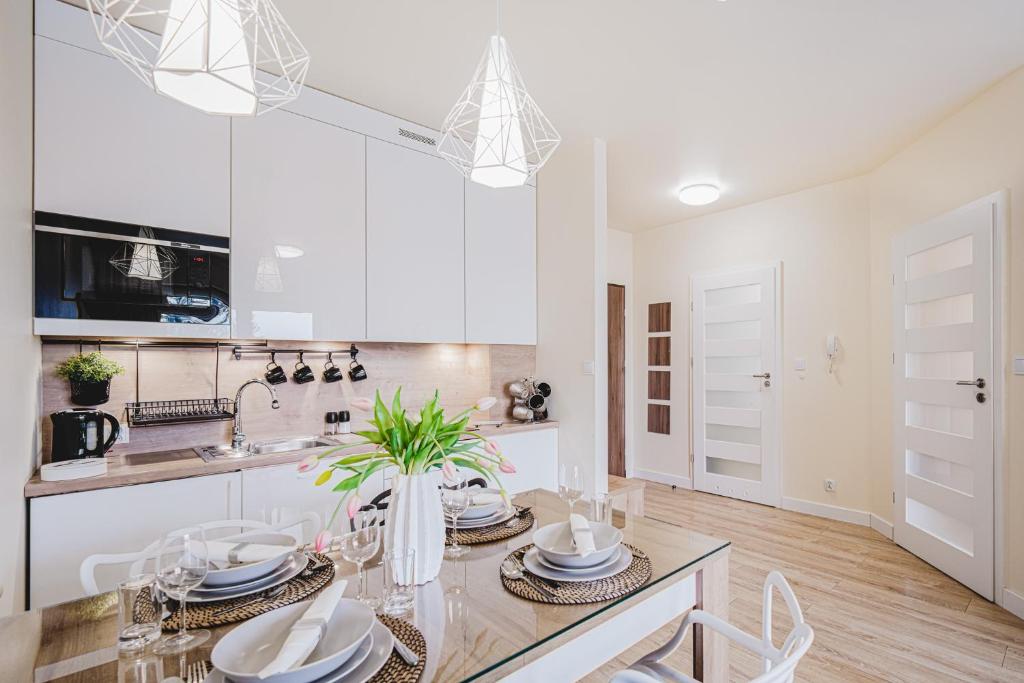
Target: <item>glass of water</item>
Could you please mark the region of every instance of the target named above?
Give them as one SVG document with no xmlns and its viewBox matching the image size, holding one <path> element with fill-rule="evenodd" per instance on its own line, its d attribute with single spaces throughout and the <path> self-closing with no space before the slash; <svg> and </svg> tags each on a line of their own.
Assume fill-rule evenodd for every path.
<svg viewBox="0 0 1024 683">
<path fill-rule="evenodd" d="M 202 583 L 208 572 L 208 553 L 204 530 L 200 527 L 188 527 L 170 533 L 165 538 L 156 556 L 156 582 L 161 591 L 180 603 L 180 629 L 178 633 L 159 642 L 153 652 L 161 655 L 176 654 L 192 649 L 206 642 L 210 637 L 210 632 L 202 629 L 187 631 L 186 609 L 188 592 Z"/>
<path fill-rule="evenodd" d="M 559 495 L 567 504 L 568 502 L 570 517 L 573 513 L 574 504 L 583 496 L 584 482 L 584 476 L 581 468 L 577 465 L 572 465 L 564 463 L 560 466 L 559 479 Z"/>
<path fill-rule="evenodd" d="M 592 498 L 590 508 L 590 521 L 610 525 L 612 525 L 613 500 L 609 495 L 599 493 Z"/>
<path fill-rule="evenodd" d="M 128 578 L 117 585 L 118 599 L 118 649 L 127 652 L 140 650 L 159 637 L 162 606 L 158 596 L 155 574 L 140 574 Z"/>
<path fill-rule="evenodd" d="M 351 521 L 354 530 L 340 537 L 340 551 L 344 559 L 357 565 L 358 577 L 358 590 L 357 599 L 375 610 L 380 604 L 380 599 L 367 595 L 365 563 L 376 555 L 380 547 L 381 529 L 378 510 L 375 506 L 369 505 L 356 512 Z"/>
<path fill-rule="evenodd" d="M 411 611 L 415 598 L 415 548 L 397 548 L 384 552 L 383 557 L 384 591 L 383 613 L 390 616 L 402 616 Z"/>
</svg>

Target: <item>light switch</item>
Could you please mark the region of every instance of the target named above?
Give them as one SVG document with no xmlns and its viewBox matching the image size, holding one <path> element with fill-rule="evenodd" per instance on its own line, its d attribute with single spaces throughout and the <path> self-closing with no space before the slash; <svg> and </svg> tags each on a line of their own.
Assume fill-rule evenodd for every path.
<svg viewBox="0 0 1024 683">
<path fill-rule="evenodd" d="M 1016 375 L 1024 375 L 1024 356 L 1017 356 L 1014 358 L 1013 369 L 1013 373 Z"/>
<path fill-rule="evenodd" d="M 802 357 L 798 357 L 794 359 L 794 369 L 797 371 L 806 371 L 807 367 L 806 363 L 806 359 Z"/>
<path fill-rule="evenodd" d="M 586 361 L 583 361 L 583 374 L 586 375 L 591 375 L 591 376 L 595 374 L 595 361 L 590 360 Z"/>
</svg>

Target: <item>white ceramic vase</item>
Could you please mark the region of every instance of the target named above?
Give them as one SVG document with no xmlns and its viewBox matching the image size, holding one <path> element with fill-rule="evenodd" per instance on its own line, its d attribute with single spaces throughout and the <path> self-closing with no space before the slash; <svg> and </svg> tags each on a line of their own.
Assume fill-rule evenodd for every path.
<svg viewBox="0 0 1024 683">
<path fill-rule="evenodd" d="M 440 574 L 445 546 L 445 526 L 441 498 L 436 479 L 426 474 L 405 475 L 399 474 L 393 477 L 391 494 L 389 498 L 384 539 L 386 549 L 410 548 L 415 550 L 415 575 L 411 577 L 396 576 L 398 583 L 405 585 L 413 583 L 419 585 L 433 580 Z"/>
</svg>

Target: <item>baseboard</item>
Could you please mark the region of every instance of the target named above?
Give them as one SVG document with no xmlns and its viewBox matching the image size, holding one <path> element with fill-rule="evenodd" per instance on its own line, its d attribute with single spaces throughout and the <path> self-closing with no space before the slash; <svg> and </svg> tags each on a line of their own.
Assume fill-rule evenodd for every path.
<svg viewBox="0 0 1024 683">
<path fill-rule="evenodd" d="M 1024 596 L 1007 588 L 1003 588 L 1003 596 L 1002 607 L 1019 618 L 1024 619 Z"/>
<path fill-rule="evenodd" d="M 870 526 L 870 513 L 864 511 L 794 498 L 783 498 L 782 503 L 783 509 L 794 511 L 843 522 L 847 522 L 864 526 Z"/>
<path fill-rule="evenodd" d="M 870 512 L 870 524 L 871 528 L 885 537 L 890 540 L 894 540 L 894 527 L 890 522 Z"/>
<path fill-rule="evenodd" d="M 634 469 L 633 474 L 634 478 L 643 479 L 679 488 L 692 489 L 692 484 L 690 478 L 659 472 L 641 469 Z"/>
</svg>

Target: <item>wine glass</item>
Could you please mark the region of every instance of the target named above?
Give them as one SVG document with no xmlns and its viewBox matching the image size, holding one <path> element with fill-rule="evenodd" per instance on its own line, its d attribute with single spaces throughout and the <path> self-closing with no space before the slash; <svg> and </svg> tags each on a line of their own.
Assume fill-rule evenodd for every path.
<svg viewBox="0 0 1024 683">
<path fill-rule="evenodd" d="M 202 583 L 208 572 L 208 552 L 204 530 L 200 527 L 187 527 L 167 534 L 156 556 L 156 582 L 161 591 L 180 603 L 180 628 L 178 633 L 161 641 L 154 649 L 155 654 L 164 655 L 182 653 L 206 642 L 210 637 L 210 632 L 202 629 L 187 631 L 186 609 L 188 592 Z"/>
<path fill-rule="evenodd" d="M 365 562 L 375 556 L 380 547 L 381 535 L 381 527 L 379 523 L 379 512 L 376 506 L 366 505 L 363 509 L 359 510 L 352 519 L 353 531 L 343 535 L 340 539 L 340 551 L 344 559 L 357 565 L 358 577 L 358 590 L 357 599 L 374 610 L 380 605 L 380 598 L 367 596 L 366 574 L 364 567 Z"/>
<path fill-rule="evenodd" d="M 441 491 L 442 506 L 447 517 L 451 519 L 452 525 L 452 545 L 445 549 L 445 555 L 450 558 L 458 558 L 469 552 L 469 548 L 458 545 L 458 517 L 468 509 L 470 501 L 470 494 L 466 477 L 459 471 L 450 476 L 446 476 Z"/>
<path fill-rule="evenodd" d="M 564 463 L 560 466 L 559 481 L 559 496 L 568 503 L 569 507 L 570 517 L 573 513 L 573 508 L 575 503 L 582 498 L 584 486 L 584 476 L 581 468 L 577 465 L 571 465 Z"/>
</svg>

